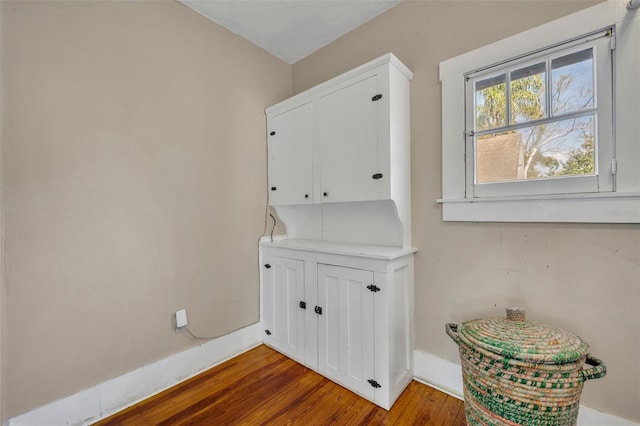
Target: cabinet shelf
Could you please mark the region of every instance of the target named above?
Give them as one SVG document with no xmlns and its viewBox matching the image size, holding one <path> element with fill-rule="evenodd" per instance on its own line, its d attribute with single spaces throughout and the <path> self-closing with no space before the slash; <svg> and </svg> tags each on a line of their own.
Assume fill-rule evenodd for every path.
<svg viewBox="0 0 640 426">
<path fill-rule="evenodd" d="M 269 241 L 263 241 L 259 244 L 264 247 L 293 250 L 313 253 L 330 254 L 346 256 L 351 256 L 372 259 L 392 260 L 413 254 L 418 250 L 415 248 L 404 248 L 388 246 L 360 244 L 347 243 L 321 240 L 297 239 L 282 239 L 271 242 Z"/>
</svg>

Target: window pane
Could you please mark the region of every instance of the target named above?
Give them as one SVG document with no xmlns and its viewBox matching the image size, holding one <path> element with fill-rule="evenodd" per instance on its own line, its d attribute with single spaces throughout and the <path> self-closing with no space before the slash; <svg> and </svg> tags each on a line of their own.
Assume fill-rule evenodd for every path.
<svg viewBox="0 0 640 426">
<path fill-rule="evenodd" d="M 506 74 L 502 74 L 475 83 L 476 126 L 476 130 L 483 130 L 506 126 Z"/>
<path fill-rule="evenodd" d="M 504 133 L 490 134 L 479 136 L 476 140 L 476 177 L 477 183 L 483 183 L 518 180 L 522 178 L 523 163 L 522 148 L 522 136 L 516 131 L 509 131 Z"/>
<path fill-rule="evenodd" d="M 480 136 L 476 140 L 476 175 L 477 183 L 483 183 L 546 178 L 564 176 L 574 176 L 593 175 L 595 171 L 595 141 L 594 116 L 587 116 L 533 126 L 511 131 Z"/>
<path fill-rule="evenodd" d="M 546 116 L 546 97 L 545 93 L 546 65 L 544 62 L 511 71 L 510 75 L 511 105 L 512 111 L 511 120 L 511 124 L 521 123 L 529 121 L 541 119 Z"/>
<path fill-rule="evenodd" d="M 552 93 L 552 111 L 554 115 L 572 112 L 594 107 L 594 96 L 593 47 L 585 50 L 556 58 L 551 61 Z"/>
</svg>

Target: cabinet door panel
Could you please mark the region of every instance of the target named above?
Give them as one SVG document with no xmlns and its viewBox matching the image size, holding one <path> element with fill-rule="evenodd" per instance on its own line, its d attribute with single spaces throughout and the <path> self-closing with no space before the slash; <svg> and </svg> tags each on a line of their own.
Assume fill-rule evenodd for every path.
<svg viewBox="0 0 640 426">
<path fill-rule="evenodd" d="M 269 265 L 269 269 L 263 266 L 263 323 L 265 330 L 269 330 L 269 334 L 265 334 L 265 343 L 279 350 L 292 358 L 302 362 L 304 355 L 304 310 L 300 308 L 299 303 L 304 300 L 304 263 L 299 260 L 269 256 L 263 259 L 265 264 Z"/>
<path fill-rule="evenodd" d="M 380 103 L 372 101 L 372 97 L 378 93 L 378 79 L 375 75 L 320 98 L 318 102 L 316 127 L 319 155 L 320 179 L 320 199 L 324 202 L 377 200 L 379 180 L 373 179 L 373 175 L 380 172 L 378 168 L 378 123 Z"/>
<path fill-rule="evenodd" d="M 269 121 L 268 158 L 269 196 L 271 205 L 312 204 L 312 106 L 310 102 L 290 110 L 271 117 Z"/>
<path fill-rule="evenodd" d="M 324 310 L 319 317 L 318 331 L 319 369 L 322 374 L 370 399 L 374 399 L 374 389 L 367 381 L 374 378 L 374 340 L 373 293 L 366 288 L 373 281 L 373 272 L 355 269 L 318 264 L 318 305 Z"/>
</svg>

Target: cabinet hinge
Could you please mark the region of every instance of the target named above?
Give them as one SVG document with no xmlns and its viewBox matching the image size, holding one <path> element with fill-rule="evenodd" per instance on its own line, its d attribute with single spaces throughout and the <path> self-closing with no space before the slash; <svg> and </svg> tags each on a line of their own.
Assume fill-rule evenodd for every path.
<svg viewBox="0 0 640 426">
<path fill-rule="evenodd" d="M 322 315 L 322 308 L 318 306 L 315 306 L 314 311 L 316 314 L 321 315 Z"/>
<path fill-rule="evenodd" d="M 271 334 L 270 330 L 266 329 L 268 330 L 265 330 L 265 332 L 267 335 L 271 335 Z"/>
<path fill-rule="evenodd" d="M 617 160 L 614 158 L 612 158 L 611 161 L 611 171 L 612 175 L 616 175 L 617 173 Z"/>
<path fill-rule="evenodd" d="M 381 290 L 379 287 L 374 284 L 370 284 L 372 285 L 368 285 L 366 288 L 373 292 L 377 292 Z"/>
<path fill-rule="evenodd" d="M 463 133 L 465 137 L 473 137 L 475 134 L 475 132 L 471 130 L 469 131 L 465 130 Z"/>
<path fill-rule="evenodd" d="M 377 389 L 382 387 L 381 386 L 377 381 L 376 381 L 372 379 L 369 379 L 368 382 L 372 387 Z"/>
<path fill-rule="evenodd" d="M 613 34 L 610 39 L 610 48 L 612 51 L 615 50 L 616 46 L 616 36 L 617 35 Z"/>
</svg>

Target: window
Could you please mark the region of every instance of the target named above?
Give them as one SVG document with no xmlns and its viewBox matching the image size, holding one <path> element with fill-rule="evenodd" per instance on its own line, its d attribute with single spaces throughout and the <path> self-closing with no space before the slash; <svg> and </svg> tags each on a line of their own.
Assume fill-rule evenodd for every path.
<svg viewBox="0 0 640 426">
<path fill-rule="evenodd" d="M 444 221 L 640 223 L 640 83 L 640 14 L 626 8 L 624 2 L 606 1 L 548 23 L 452 58 L 440 63 L 442 119 L 442 197 L 436 201 L 441 204 Z"/>
<path fill-rule="evenodd" d="M 466 157 L 473 160 L 466 163 L 466 198 L 480 197 L 613 191 L 615 160 L 613 156 L 611 44 L 612 28 L 589 36 L 475 72 L 466 74 Z"/>
</svg>

